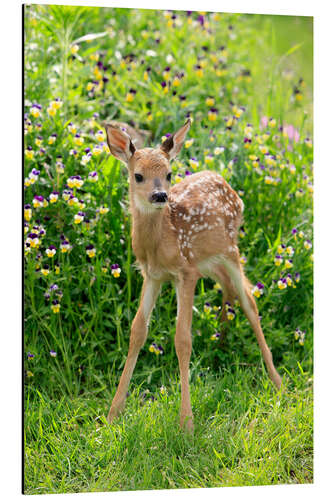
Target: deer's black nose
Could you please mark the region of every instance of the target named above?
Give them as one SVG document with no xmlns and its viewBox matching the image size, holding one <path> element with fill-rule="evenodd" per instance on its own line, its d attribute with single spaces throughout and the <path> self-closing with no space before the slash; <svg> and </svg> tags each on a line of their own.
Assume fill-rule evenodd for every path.
<svg viewBox="0 0 333 500">
<path fill-rule="evenodd" d="M 163 203 L 167 201 L 168 197 L 166 192 L 154 192 L 151 197 L 152 201 L 152 202 L 159 203 Z"/>
</svg>

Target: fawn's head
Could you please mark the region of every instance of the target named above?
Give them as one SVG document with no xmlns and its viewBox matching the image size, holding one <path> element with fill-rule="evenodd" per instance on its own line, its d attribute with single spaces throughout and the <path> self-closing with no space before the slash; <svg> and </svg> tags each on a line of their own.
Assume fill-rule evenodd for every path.
<svg viewBox="0 0 333 500">
<path fill-rule="evenodd" d="M 111 154 L 126 164 L 129 172 L 129 178 L 131 190 L 136 208 L 141 212 L 150 213 L 162 208 L 167 204 L 171 180 L 171 173 L 170 162 L 180 151 L 191 123 L 189 118 L 183 127 L 169 137 L 159 146 L 155 148 L 150 148 L 136 149 L 130 137 L 126 131 L 107 124 L 106 126 L 107 140 Z"/>
</svg>

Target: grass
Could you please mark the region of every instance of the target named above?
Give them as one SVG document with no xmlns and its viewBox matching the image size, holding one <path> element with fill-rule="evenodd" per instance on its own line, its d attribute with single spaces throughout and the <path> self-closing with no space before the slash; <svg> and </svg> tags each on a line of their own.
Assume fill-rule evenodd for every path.
<svg viewBox="0 0 333 500">
<path fill-rule="evenodd" d="M 50 493 L 267 484 L 308 483 L 312 481 L 313 262 L 312 257 L 312 18 L 205 13 L 203 25 L 197 13 L 188 14 L 157 11 L 33 5 L 25 7 L 25 203 L 31 206 L 25 211 L 25 493 Z M 237 305 L 222 348 L 217 348 L 216 333 L 220 333 L 221 293 L 211 280 L 199 280 L 195 294 L 192 331 L 191 386 L 195 423 L 195 436 L 184 435 L 178 427 L 179 385 L 177 359 L 174 346 L 176 303 L 174 290 L 165 284 L 153 314 L 147 343 L 140 353 L 124 415 L 111 428 L 104 421 L 125 362 L 131 321 L 136 311 L 142 281 L 131 247 L 126 168 L 109 155 L 102 126 L 104 120 L 134 121 L 137 127 L 152 131 L 154 145 L 159 143 L 164 134 L 176 131 L 189 115 L 194 119 L 188 137 L 194 141 L 172 164 L 173 182 L 178 182 L 189 172 L 211 169 L 221 174 L 245 202 L 244 225 L 238 242 L 247 275 L 252 282 L 264 284 L 263 293 L 257 299 L 263 330 L 285 384 L 282 393 L 275 393 L 262 366 L 258 346 L 245 318 Z M 79 175 L 84 185 L 70 188 L 71 177 Z M 152 342 L 163 347 L 164 355 L 158 355 L 149 348 Z M 111 265 L 117 263 L 122 273 L 114 276 Z M 79 210 L 85 212 L 82 222 L 74 223 Z M 51 244 L 57 249 L 52 258 L 46 254 Z M 85 250 L 89 244 L 96 250 L 90 257 Z M 93 171 L 99 176 L 95 183 L 89 179 Z M 53 192 L 60 193 L 54 203 L 50 199 Z M 280 265 L 276 264 L 276 254 L 281 254 Z M 70 248 L 61 249 L 65 239 Z M 189 160 L 196 156 L 197 166 Z"/>
<path fill-rule="evenodd" d="M 312 379 L 310 375 L 299 370 L 290 377 L 285 373 L 283 390 L 277 394 L 265 374 L 258 375 L 259 368 L 236 366 L 221 371 L 220 376 L 205 375 L 201 377 L 192 375 L 192 399 L 195 422 L 195 435 L 184 434 L 177 425 L 180 395 L 178 383 L 174 379 L 165 393 L 143 393 L 138 386 L 129 395 L 125 412 L 113 426 L 107 425 L 105 419 L 108 407 L 105 393 L 103 398 L 87 393 L 74 399 L 64 396 L 58 400 L 50 399 L 47 394 L 31 389 L 27 395 L 26 418 L 25 470 L 26 478 L 25 490 L 26 494 L 45 493 L 86 492 L 181 488 L 197 488 L 229 486 L 308 483 L 312 482 Z"/>
</svg>

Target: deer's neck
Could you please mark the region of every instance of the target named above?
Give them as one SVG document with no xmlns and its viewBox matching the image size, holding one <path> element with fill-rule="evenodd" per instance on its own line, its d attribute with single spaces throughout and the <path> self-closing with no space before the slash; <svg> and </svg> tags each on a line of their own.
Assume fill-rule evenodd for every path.
<svg viewBox="0 0 333 500">
<path fill-rule="evenodd" d="M 132 206 L 132 231 L 133 249 L 139 261 L 146 261 L 158 253 L 160 247 L 163 243 L 164 236 L 168 226 L 169 210 L 168 206 L 160 210 L 157 210 L 151 213 L 142 213 L 137 208 Z"/>
</svg>

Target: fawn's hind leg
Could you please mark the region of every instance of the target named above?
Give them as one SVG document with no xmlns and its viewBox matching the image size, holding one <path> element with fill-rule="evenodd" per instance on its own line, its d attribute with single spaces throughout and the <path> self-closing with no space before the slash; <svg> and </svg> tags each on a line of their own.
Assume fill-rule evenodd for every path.
<svg viewBox="0 0 333 500">
<path fill-rule="evenodd" d="M 216 266 L 215 273 L 222 281 L 223 277 L 223 273 L 227 273 L 237 294 L 241 306 L 253 329 L 255 334 L 268 371 L 269 376 L 278 389 L 281 387 L 281 378 L 274 365 L 271 352 L 267 344 L 261 327 L 257 308 L 255 300 L 250 291 L 250 284 L 245 276 L 242 268 L 238 260 L 232 260 L 229 258 L 221 257 L 221 266 Z"/>
</svg>

